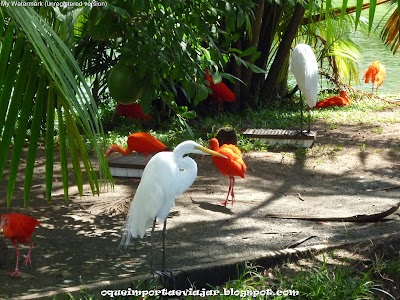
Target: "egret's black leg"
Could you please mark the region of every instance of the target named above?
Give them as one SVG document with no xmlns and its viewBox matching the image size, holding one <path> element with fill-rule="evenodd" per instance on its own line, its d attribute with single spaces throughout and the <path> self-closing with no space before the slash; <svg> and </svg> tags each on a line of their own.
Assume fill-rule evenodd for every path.
<svg viewBox="0 0 400 300">
<path fill-rule="evenodd" d="M 151 257 L 150 256 L 151 264 L 151 273 L 153 274 L 153 278 L 155 273 L 154 264 L 154 259 L 153 248 L 155 232 L 156 218 L 155 218 L 153 222 L 153 225 L 151 233 L 151 249 L 150 253 Z"/>
<path fill-rule="evenodd" d="M 301 89 L 300 92 L 300 98 L 301 114 L 301 129 L 300 131 L 302 135 L 303 133 L 303 103 Z"/>
<path fill-rule="evenodd" d="M 164 222 L 163 230 L 162 232 L 163 248 L 163 271 L 166 271 L 166 260 L 165 245 L 165 241 L 167 232 L 166 231 L 166 227 L 167 219 L 165 219 Z"/>
<path fill-rule="evenodd" d="M 167 270 L 166 265 L 166 257 L 165 242 L 167 233 L 166 226 L 167 220 L 165 219 L 162 233 L 163 251 L 163 263 L 162 261 L 163 266 L 162 271 L 155 271 L 154 273 L 159 275 L 163 286 L 164 288 L 170 287 L 175 288 L 175 279 L 173 274 L 172 271 Z"/>
<path fill-rule="evenodd" d="M 308 122 L 308 133 L 310 133 L 310 132 L 311 124 L 310 126 L 311 122 L 311 111 L 309 108 Z"/>
</svg>

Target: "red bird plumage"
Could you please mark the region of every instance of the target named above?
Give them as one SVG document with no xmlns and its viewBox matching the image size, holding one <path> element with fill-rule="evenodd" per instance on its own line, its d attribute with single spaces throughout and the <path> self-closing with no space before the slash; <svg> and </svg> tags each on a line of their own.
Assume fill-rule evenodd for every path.
<svg viewBox="0 0 400 300">
<path fill-rule="evenodd" d="M 149 153 L 155 153 L 163 151 L 167 151 L 168 149 L 163 143 L 151 135 L 147 133 L 143 132 L 139 132 L 137 133 L 130 134 L 127 140 L 127 148 L 124 148 L 119 145 L 111 145 L 106 152 L 105 157 L 109 155 L 114 152 L 118 152 L 124 155 L 129 155 L 134 151 L 145 154 L 146 158 L 146 165 Z"/>
<path fill-rule="evenodd" d="M 333 106 L 349 106 L 350 104 L 350 99 L 349 99 L 347 94 L 344 90 L 340 92 L 340 96 L 335 96 L 327 98 L 318 102 L 314 108 L 325 108 Z"/>
<path fill-rule="evenodd" d="M 15 271 L 9 274 L 13 276 L 20 273 L 18 269 L 19 257 L 19 252 L 16 241 L 24 244 L 30 242 L 30 248 L 27 255 L 23 265 L 31 264 L 30 254 L 33 246 L 31 239 L 31 234 L 35 231 L 36 227 L 40 225 L 40 222 L 33 218 L 32 217 L 17 213 L 13 213 L 9 214 L 3 214 L 1 217 L 0 230 L 3 229 L 3 233 L 5 237 L 9 238 L 14 245 L 16 250 L 17 259 Z"/>
<path fill-rule="evenodd" d="M 378 89 L 382 84 L 385 78 L 386 74 L 386 69 L 379 61 L 375 61 L 371 63 L 372 64 L 368 67 L 367 71 L 362 71 L 365 72 L 363 79 L 367 84 L 371 79 L 372 85 L 372 92 L 375 84 L 376 86 L 376 93 Z"/>
<path fill-rule="evenodd" d="M 376 84 L 377 90 L 382 84 L 386 76 L 386 68 L 381 64 L 378 72 L 375 77 L 375 81 L 372 82 Z"/>
<path fill-rule="evenodd" d="M 226 200 L 221 203 L 227 205 L 228 200 L 230 193 L 232 197 L 232 205 L 235 200 L 234 190 L 235 176 L 239 176 L 245 179 L 245 172 L 247 171 L 247 167 L 243 160 L 241 156 L 241 151 L 235 145 L 231 144 L 225 144 L 219 147 L 219 142 L 215 137 L 210 140 L 209 148 L 224 155 L 228 157 L 228 159 L 222 158 L 215 156 L 212 157 L 212 161 L 219 171 L 224 175 L 229 176 L 230 182 L 228 193 Z"/>
<path fill-rule="evenodd" d="M 212 91 L 212 93 L 208 95 L 212 96 L 217 102 L 218 104 L 218 116 L 220 112 L 220 106 L 223 101 L 232 102 L 236 101 L 236 98 L 234 93 L 222 82 L 220 82 L 216 84 L 214 84 L 213 79 L 210 75 L 208 70 L 204 70 L 206 71 L 205 78 L 209 83 L 210 84 L 209 86 Z"/>
<path fill-rule="evenodd" d="M 149 119 L 151 118 L 151 114 L 149 114 L 145 115 L 140 104 L 139 103 L 135 103 L 127 105 L 121 104 L 118 103 L 116 107 L 116 113 L 121 116 L 124 116 L 130 118 L 134 120 L 138 119 L 142 120 Z"/>
</svg>

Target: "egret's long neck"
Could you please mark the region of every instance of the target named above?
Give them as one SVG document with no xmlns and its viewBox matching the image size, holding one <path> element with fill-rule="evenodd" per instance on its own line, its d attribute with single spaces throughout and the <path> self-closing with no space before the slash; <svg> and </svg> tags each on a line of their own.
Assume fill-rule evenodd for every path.
<svg viewBox="0 0 400 300">
<path fill-rule="evenodd" d="M 197 175 L 197 164 L 191 157 L 183 155 L 186 155 L 188 151 L 184 147 L 180 148 L 179 145 L 173 152 L 175 162 L 178 168 L 178 170 L 176 175 L 179 180 L 179 185 L 182 186 L 182 191 L 181 189 L 180 194 L 184 192 L 189 187 L 192 185 Z"/>
<path fill-rule="evenodd" d="M 195 161 L 191 158 L 187 156 L 180 160 L 180 161 L 178 165 L 179 169 L 178 174 L 176 175 L 179 180 L 179 185 L 183 187 L 183 190 L 179 191 L 181 193 L 180 194 L 186 191 L 188 187 L 190 187 L 193 183 L 197 175 L 197 165 Z"/>
</svg>

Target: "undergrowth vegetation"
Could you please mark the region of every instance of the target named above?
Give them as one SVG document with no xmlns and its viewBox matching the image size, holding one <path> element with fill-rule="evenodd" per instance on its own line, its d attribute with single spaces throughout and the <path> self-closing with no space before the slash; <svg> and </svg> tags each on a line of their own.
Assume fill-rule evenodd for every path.
<svg viewBox="0 0 400 300">
<path fill-rule="evenodd" d="M 233 127 L 238 135 L 238 146 L 244 152 L 254 150 L 261 151 L 273 149 L 272 147 L 257 141 L 244 138 L 242 132 L 249 128 L 294 129 L 300 129 L 300 110 L 298 100 L 290 102 L 277 102 L 271 107 L 262 107 L 258 110 L 244 109 L 241 113 L 222 112 L 220 116 L 199 116 L 194 119 L 186 120 L 179 116 L 171 117 L 154 127 L 156 120 L 141 121 L 133 121 L 127 118 L 116 115 L 112 104 L 104 104 L 100 105 L 104 127 L 106 132 L 106 145 L 115 144 L 125 145 L 127 136 L 131 133 L 141 131 L 149 132 L 172 149 L 183 140 L 191 139 L 205 146 L 211 138 L 215 136 L 219 128 L 226 126 Z M 385 118 L 373 113 L 398 106 L 381 100 L 365 98 L 359 101 L 353 101 L 350 107 L 334 107 L 311 111 L 311 123 L 320 119 L 325 120 L 332 130 L 344 124 L 348 124 L 356 126 L 378 122 L 390 123 L 399 122 L 400 118 Z M 148 129 L 158 127 L 156 130 Z M 307 111 L 304 118 L 308 117 Z"/>
<path fill-rule="evenodd" d="M 271 299 L 275 300 L 286 299 L 302 299 L 313 300 L 328 299 L 332 300 L 355 299 L 398 299 L 400 285 L 400 256 L 399 243 L 394 243 L 397 250 L 392 249 L 387 252 L 389 245 L 379 246 L 383 251 L 372 251 L 362 254 L 353 250 L 334 250 L 318 254 L 313 254 L 307 257 L 292 261 L 288 261 L 275 267 L 267 268 L 247 262 L 237 266 L 237 273 L 232 280 L 220 285 L 209 284 L 207 288 L 197 289 L 194 285 L 190 290 L 191 295 L 183 297 L 173 297 L 173 299 Z M 144 281 L 138 281 L 132 285 L 131 290 L 138 291 L 165 290 L 155 279 Z M 66 299 L 97 299 L 96 295 L 89 291 L 80 291 L 78 296 L 73 294 L 64 295 Z M 113 294 L 113 299 L 164 299 L 160 296 L 139 296 L 121 297 L 117 292 Z"/>
</svg>

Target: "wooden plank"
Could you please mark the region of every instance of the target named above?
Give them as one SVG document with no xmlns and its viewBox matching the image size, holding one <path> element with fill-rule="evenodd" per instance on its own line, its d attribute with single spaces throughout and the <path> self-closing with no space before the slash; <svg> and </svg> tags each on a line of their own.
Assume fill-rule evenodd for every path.
<svg viewBox="0 0 400 300">
<path fill-rule="evenodd" d="M 302 134 L 297 130 L 271 129 L 247 129 L 243 134 L 244 137 L 253 138 L 277 139 L 281 139 L 304 140 L 315 140 L 316 135 L 316 131 L 304 132 Z"/>
<path fill-rule="evenodd" d="M 146 162 L 146 160 L 144 156 L 132 155 L 129 155 L 125 156 L 121 156 L 109 159 L 108 163 L 109 167 L 122 168 L 123 168 L 144 169 Z"/>
<path fill-rule="evenodd" d="M 306 148 L 311 147 L 315 140 L 317 135 L 316 131 L 304 132 L 302 133 L 298 130 L 274 129 L 267 129 L 260 128 L 256 129 L 247 129 L 243 134 L 244 137 L 257 139 L 261 142 L 272 145 L 279 145 L 288 144 L 300 147 Z"/>
<path fill-rule="evenodd" d="M 134 155 L 120 156 L 116 156 L 109 159 L 108 163 L 110 170 L 112 176 L 117 177 L 122 177 L 141 178 L 144 169 L 146 164 L 146 160 L 145 156 L 138 154 L 132 154 Z"/>
</svg>

